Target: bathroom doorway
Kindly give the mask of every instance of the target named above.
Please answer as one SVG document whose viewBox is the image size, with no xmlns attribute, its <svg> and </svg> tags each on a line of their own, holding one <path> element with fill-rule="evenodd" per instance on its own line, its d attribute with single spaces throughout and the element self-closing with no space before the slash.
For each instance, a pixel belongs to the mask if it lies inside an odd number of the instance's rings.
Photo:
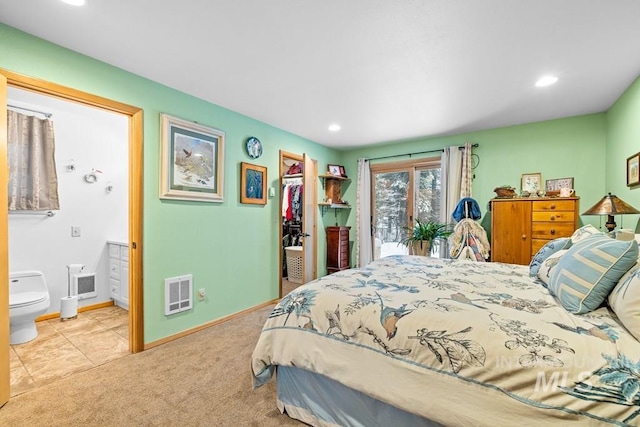
<svg viewBox="0 0 640 427">
<path fill-rule="evenodd" d="M 128 275 L 129 307 L 128 317 L 129 329 L 129 352 L 142 352 L 144 344 L 142 308 L 142 234 L 142 117 L 141 109 L 62 86 L 0 69 L 0 157 L 6 158 L 7 152 L 6 111 L 8 86 L 35 92 L 117 113 L 125 116 L 127 122 L 128 148 L 128 231 L 127 236 L 129 267 Z M 8 401 L 10 394 L 9 353 L 9 331 L 8 292 L 0 292 L 0 406 Z M 0 237 L 0 265 L 0 289 L 8 289 L 8 241 L 7 237 L 8 223 L 8 212 L 6 208 L 0 208 Z M 0 200 L 7 200 L 7 186 L 8 172 L 6 162 L 0 162 Z"/>
</svg>

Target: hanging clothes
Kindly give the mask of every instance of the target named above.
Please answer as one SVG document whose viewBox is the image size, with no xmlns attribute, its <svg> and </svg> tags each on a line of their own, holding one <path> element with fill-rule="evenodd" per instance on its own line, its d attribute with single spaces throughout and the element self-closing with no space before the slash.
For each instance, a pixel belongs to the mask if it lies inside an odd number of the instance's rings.
<svg viewBox="0 0 640 427">
<path fill-rule="evenodd" d="M 288 179 L 284 181 L 282 195 L 283 199 L 282 204 L 282 217 L 287 221 L 302 221 L 303 191 L 302 179 L 298 178 L 294 179 Z"/>
<path fill-rule="evenodd" d="M 452 216 L 459 221 L 454 228 L 453 232 L 449 237 L 450 257 L 456 259 L 465 259 L 474 261 L 485 262 L 489 257 L 490 245 L 484 228 L 474 220 L 481 219 L 481 212 L 478 204 L 474 199 L 467 197 L 460 200 L 453 213 Z"/>
</svg>

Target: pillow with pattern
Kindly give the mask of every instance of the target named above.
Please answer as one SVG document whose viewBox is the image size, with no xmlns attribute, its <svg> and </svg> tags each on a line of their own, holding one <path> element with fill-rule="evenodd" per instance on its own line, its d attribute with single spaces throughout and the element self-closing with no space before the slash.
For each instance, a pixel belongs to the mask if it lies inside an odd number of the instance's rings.
<svg viewBox="0 0 640 427">
<path fill-rule="evenodd" d="M 610 294 L 608 298 L 609 305 L 616 314 L 625 327 L 636 339 L 640 340 L 640 261 L 638 261 L 619 281 Z"/>
<path fill-rule="evenodd" d="M 572 243 L 570 238 L 566 237 L 562 237 L 550 241 L 546 243 L 543 247 L 539 249 L 535 256 L 532 259 L 529 265 L 530 271 L 530 276 L 532 277 L 536 276 L 541 265 L 543 261 L 553 254 L 563 249 L 568 249 Z"/>
<path fill-rule="evenodd" d="M 587 224 L 575 230 L 571 237 L 571 241 L 573 245 L 574 244 L 584 239 L 594 235 L 606 235 L 594 226 L 590 224 Z"/>
<path fill-rule="evenodd" d="M 543 283 L 545 287 L 547 287 L 554 270 L 557 266 L 559 262 L 560 257 L 564 255 L 569 249 L 562 249 L 548 256 L 540 265 L 538 269 L 537 276 Z"/>
</svg>

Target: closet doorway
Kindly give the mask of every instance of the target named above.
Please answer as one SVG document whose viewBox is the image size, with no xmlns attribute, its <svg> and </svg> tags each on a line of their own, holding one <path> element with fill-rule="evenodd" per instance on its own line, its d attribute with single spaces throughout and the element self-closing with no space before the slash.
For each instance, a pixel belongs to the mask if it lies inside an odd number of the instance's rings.
<svg viewBox="0 0 640 427">
<path fill-rule="evenodd" d="M 305 154 L 299 155 L 280 150 L 280 211 L 280 252 L 279 297 L 281 298 L 297 287 L 312 280 L 317 277 L 317 211 L 316 207 L 317 191 L 317 162 Z"/>
<path fill-rule="evenodd" d="M 142 188 L 143 113 L 141 109 L 63 86 L 0 69 L 0 158 L 5 159 L 0 165 L 0 201 L 4 200 L 4 207 L 0 208 L 0 249 L 0 406 L 7 402 L 10 396 L 9 347 L 8 270 L 8 241 L 7 237 L 8 225 L 7 192 L 8 179 L 7 154 L 7 87 L 9 86 L 80 103 L 86 105 L 122 114 L 128 118 L 129 184 L 128 234 L 129 244 L 129 348 L 131 352 L 139 352 L 144 349 L 142 291 Z"/>
</svg>

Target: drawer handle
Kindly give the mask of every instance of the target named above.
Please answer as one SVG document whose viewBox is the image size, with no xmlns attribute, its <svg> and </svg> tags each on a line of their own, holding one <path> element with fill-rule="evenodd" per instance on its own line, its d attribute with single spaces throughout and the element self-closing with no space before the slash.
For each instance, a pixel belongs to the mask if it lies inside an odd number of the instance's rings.
<svg viewBox="0 0 640 427">
<path fill-rule="evenodd" d="M 556 234 L 556 230 L 555 229 L 551 229 L 550 232 L 551 235 L 555 235 Z"/>
<path fill-rule="evenodd" d="M 527 238 L 527 236 L 526 235 L 522 235 L 522 240 L 526 240 Z"/>
<path fill-rule="evenodd" d="M 550 209 L 555 209 L 556 208 L 555 204 L 551 204 L 550 207 Z"/>
<path fill-rule="evenodd" d="M 556 218 L 553 214 L 550 218 L 551 221 L 554 221 Z"/>
</svg>

